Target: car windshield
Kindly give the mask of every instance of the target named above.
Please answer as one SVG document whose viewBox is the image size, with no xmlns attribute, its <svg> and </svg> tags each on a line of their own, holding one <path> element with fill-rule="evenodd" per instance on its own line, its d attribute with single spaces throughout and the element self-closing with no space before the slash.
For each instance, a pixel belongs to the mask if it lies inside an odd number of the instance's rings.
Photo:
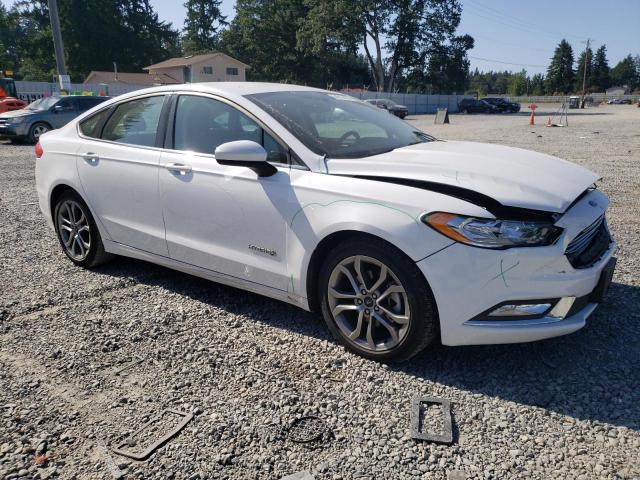
<svg viewBox="0 0 640 480">
<path fill-rule="evenodd" d="M 28 105 L 25 109 L 33 111 L 42 111 L 47 110 L 54 106 L 61 98 L 55 97 L 46 97 L 35 101 Z"/>
<path fill-rule="evenodd" d="M 271 115 L 313 152 L 332 158 L 356 158 L 380 154 L 406 146 L 435 140 L 434 138 L 383 110 L 367 104 L 347 95 L 321 92 L 300 91 L 302 92 L 275 92 L 249 95 L 248 98 Z"/>
</svg>

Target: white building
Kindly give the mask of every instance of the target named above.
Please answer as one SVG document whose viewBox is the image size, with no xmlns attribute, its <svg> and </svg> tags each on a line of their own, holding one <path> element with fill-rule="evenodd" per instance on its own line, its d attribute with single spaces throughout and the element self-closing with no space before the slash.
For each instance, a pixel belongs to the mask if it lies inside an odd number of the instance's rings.
<svg viewBox="0 0 640 480">
<path fill-rule="evenodd" d="M 158 75 L 168 76 L 180 83 L 190 83 L 224 81 L 246 81 L 246 71 L 249 66 L 223 53 L 214 53 L 174 58 L 143 68 L 153 76 Z"/>
</svg>

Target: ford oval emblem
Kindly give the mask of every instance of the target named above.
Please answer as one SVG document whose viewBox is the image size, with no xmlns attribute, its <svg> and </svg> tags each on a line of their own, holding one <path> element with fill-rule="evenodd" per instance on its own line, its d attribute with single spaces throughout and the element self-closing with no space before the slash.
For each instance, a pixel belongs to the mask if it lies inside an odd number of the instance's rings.
<svg viewBox="0 0 640 480">
<path fill-rule="evenodd" d="M 598 205 L 599 204 L 595 201 L 591 200 L 587 203 L 593 207 L 597 207 Z"/>
</svg>

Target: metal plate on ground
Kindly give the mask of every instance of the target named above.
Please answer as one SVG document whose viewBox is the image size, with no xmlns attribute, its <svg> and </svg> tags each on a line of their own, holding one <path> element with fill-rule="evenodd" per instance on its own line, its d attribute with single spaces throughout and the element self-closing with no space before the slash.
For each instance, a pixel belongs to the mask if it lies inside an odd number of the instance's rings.
<svg viewBox="0 0 640 480">
<path fill-rule="evenodd" d="M 116 454 L 139 461 L 142 461 L 149 457 L 152 453 L 163 445 L 183 429 L 186 425 L 193 417 L 194 415 L 174 410 L 168 409 L 163 411 L 157 416 L 153 418 L 130 436 L 128 440 L 122 443 L 112 450 Z M 125 450 L 126 446 L 136 445 L 135 438 L 147 436 L 156 440 L 139 451 Z M 149 435 L 154 426 L 158 424 L 165 423 L 168 419 L 171 426 L 163 432 L 156 433 Z M 167 417 L 173 417 L 172 419 Z"/>
<path fill-rule="evenodd" d="M 449 400 L 433 397 L 417 397 L 413 399 L 411 413 L 411 434 L 413 439 L 445 444 L 451 444 L 453 441 L 452 418 L 451 413 L 451 404 Z M 428 425 L 425 425 L 425 419 L 426 409 L 434 405 L 439 406 L 441 412 L 436 431 L 427 431 Z"/>
<path fill-rule="evenodd" d="M 296 443 L 309 443 L 321 440 L 324 438 L 329 429 L 325 421 L 318 417 L 314 416 L 306 416 L 295 420 L 289 427 L 287 430 L 287 437 L 292 441 Z"/>
</svg>

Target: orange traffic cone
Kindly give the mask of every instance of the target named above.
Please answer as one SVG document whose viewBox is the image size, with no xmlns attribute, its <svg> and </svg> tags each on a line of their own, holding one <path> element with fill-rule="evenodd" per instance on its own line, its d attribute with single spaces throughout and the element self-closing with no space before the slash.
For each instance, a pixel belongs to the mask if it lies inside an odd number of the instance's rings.
<svg viewBox="0 0 640 480">
<path fill-rule="evenodd" d="M 533 126 L 534 124 L 535 126 L 534 113 L 532 110 L 529 122 L 529 125 Z"/>
</svg>

